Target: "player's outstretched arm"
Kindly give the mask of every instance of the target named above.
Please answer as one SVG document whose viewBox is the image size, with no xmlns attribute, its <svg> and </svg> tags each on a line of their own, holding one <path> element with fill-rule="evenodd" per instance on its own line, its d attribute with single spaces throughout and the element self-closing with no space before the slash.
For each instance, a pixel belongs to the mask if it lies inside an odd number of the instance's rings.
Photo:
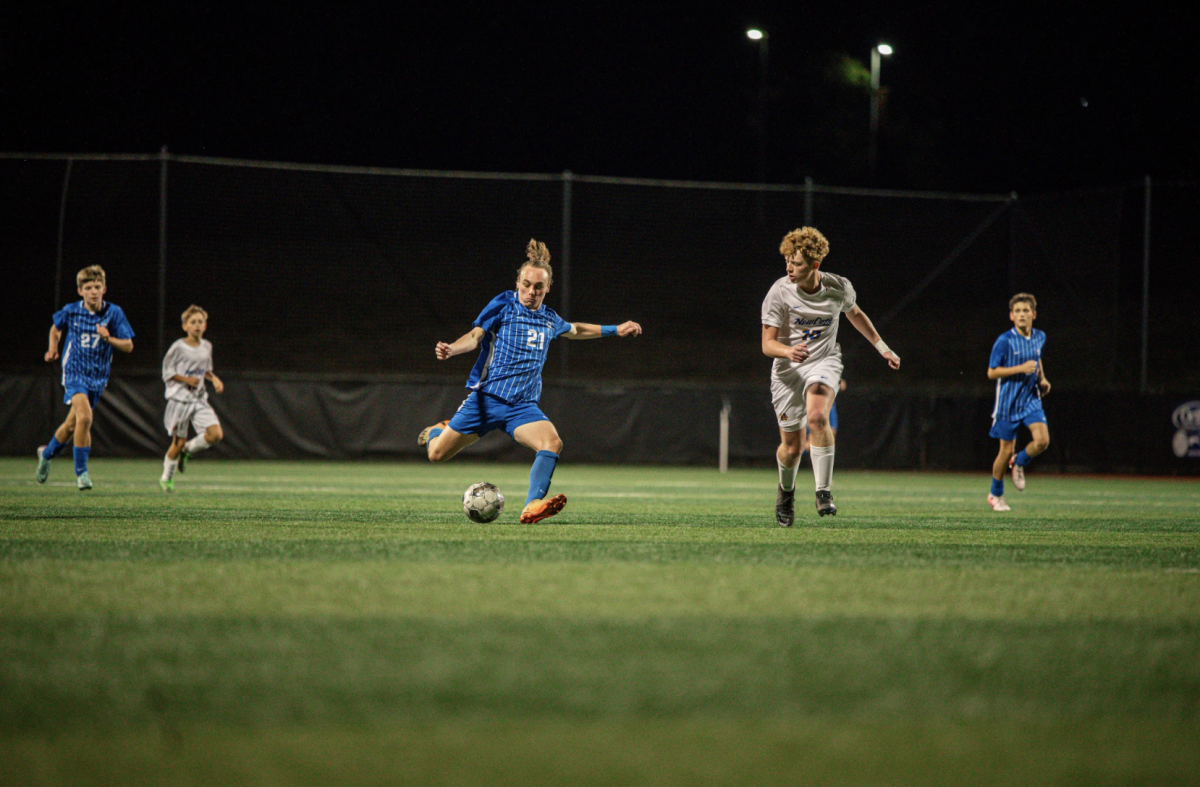
<svg viewBox="0 0 1200 787">
<path fill-rule="evenodd" d="M 444 360 L 457 355 L 474 351 L 478 346 L 484 335 L 484 329 L 475 326 L 472 330 L 452 343 L 438 342 L 435 346 L 435 354 L 438 360 Z"/>
<path fill-rule="evenodd" d="M 59 357 L 59 344 L 62 334 L 56 326 L 52 325 L 49 334 L 48 340 L 49 342 L 48 349 L 44 356 L 45 362 L 51 362 Z"/>
<path fill-rule="evenodd" d="M 628 337 L 641 335 L 642 331 L 641 325 L 630 320 L 619 325 L 605 326 L 580 322 L 572 323 L 572 329 L 563 335 L 569 339 L 576 340 L 593 339 L 608 336 Z"/>
<path fill-rule="evenodd" d="M 878 333 L 869 317 L 856 305 L 845 313 L 856 329 L 870 342 L 874 345 L 892 369 L 899 370 L 901 361 L 899 356 L 887 346 Z"/>
</svg>

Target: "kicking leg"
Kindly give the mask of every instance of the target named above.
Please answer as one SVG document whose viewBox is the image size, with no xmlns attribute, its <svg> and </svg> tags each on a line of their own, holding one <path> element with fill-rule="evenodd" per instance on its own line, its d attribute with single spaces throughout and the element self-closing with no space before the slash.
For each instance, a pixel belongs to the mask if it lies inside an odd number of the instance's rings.
<svg viewBox="0 0 1200 787">
<path fill-rule="evenodd" d="M 479 435 L 460 433 L 444 425 L 444 427 L 434 427 L 428 434 L 426 446 L 429 460 L 436 463 L 448 461 L 464 448 L 479 440 Z"/>
<path fill-rule="evenodd" d="M 525 508 L 519 521 L 527 524 L 537 522 L 561 512 L 566 503 L 566 495 L 558 495 L 545 500 L 563 444 L 553 424 L 548 419 L 525 424 L 513 430 L 513 437 L 521 444 L 536 451 L 535 459 L 530 471 L 530 484 Z"/>
</svg>

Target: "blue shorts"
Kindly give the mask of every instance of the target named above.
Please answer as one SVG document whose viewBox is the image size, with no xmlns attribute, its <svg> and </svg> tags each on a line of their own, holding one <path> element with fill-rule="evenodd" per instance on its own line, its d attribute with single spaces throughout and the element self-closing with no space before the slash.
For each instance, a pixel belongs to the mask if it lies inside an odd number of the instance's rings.
<svg viewBox="0 0 1200 787">
<path fill-rule="evenodd" d="M 74 395 L 82 393 L 87 396 L 90 406 L 95 409 L 103 391 L 90 389 L 83 385 L 72 383 L 66 383 L 65 386 L 64 404 L 70 405 Z"/>
<path fill-rule="evenodd" d="M 998 419 L 993 419 L 993 425 L 989 433 L 990 437 L 1010 442 L 1016 438 L 1018 427 L 1023 424 L 1027 426 L 1037 423 L 1046 423 L 1046 417 L 1040 405 L 1018 421 L 1009 421 Z"/>
<path fill-rule="evenodd" d="M 472 434 L 482 436 L 495 429 L 502 427 L 511 437 L 517 428 L 526 424 L 545 420 L 549 420 L 534 402 L 510 404 L 491 394 L 474 391 L 464 401 L 447 426 L 460 434 Z"/>
</svg>

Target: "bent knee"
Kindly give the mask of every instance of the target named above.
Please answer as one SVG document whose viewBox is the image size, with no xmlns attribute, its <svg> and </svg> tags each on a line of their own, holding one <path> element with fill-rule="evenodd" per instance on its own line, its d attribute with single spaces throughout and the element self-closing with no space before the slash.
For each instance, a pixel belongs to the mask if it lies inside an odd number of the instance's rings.
<svg viewBox="0 0 1200 787">
<path fill-rule="evenodd" d="M 1044 452 L 1048 448 L 1050 441 L 1048 436 L 1033 441 L 1033 448 L 1039 453 Z"/>
<path fill-rule="evenodd" d="M 550 440 L 548 440 L 545 446 L 542 450 L 550 451 L 556 454 L 561 454 L 564 445 L 562 439 L 557 437 Z"/>
<path fill-rule="evenodd" d="M 809 417 L 807 422 L 810 432 L 824 431 L 828 424 L 828 417 L 822 414 L 817 414 Z"/>
<path fill-rule="evenodd" d="M 211 446 L 222 441 L 224 436 L 223 431 L 219 426 L 214 426 L 207 429 L 205 435 L 205 439 Z"/>
</svg>

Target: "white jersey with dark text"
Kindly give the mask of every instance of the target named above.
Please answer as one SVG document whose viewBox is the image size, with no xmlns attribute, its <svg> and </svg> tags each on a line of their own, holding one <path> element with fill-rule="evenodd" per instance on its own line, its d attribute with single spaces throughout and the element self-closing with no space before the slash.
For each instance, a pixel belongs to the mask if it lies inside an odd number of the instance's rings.
<svg viewBox="0 0 1200 787">
<path fill-rule="evenodd" d="M 856 302 L 856 292 L 847 278 L 819 271 L 820 283 L 816 293 L 807 293 L 785 276 L 777 280 L 768 291 L 762 306 L 762 325 L 778 328 L 777 340 L 790 347 L 806 342 L 810 353 L 805 365 L 833 356 L 840 358 L 840 348 L 836 341 L 840 314 L 853 308 Z M 797 369 L 802 365 L 785 358 L 776 358 L 772 368 L 772 380 L 787 382 L 797 379 Z"/>
<path fill-rule="evenodd" d="M 171 345 L 163 359 L 162 374 L 166 387 L 165 395 L 167 400 L 183 402 L 202 402 L 207 400 L 207 389 L 205 383 L 205 373 L 213 371 L 212 346 L 209 341 L 202 339 L 196 348 L 188 344 L 185 339 L 179 339 Z M 171 378 L 176 375 L 199 378 L 199 385 L 192 387 Z"/>
</svg>

